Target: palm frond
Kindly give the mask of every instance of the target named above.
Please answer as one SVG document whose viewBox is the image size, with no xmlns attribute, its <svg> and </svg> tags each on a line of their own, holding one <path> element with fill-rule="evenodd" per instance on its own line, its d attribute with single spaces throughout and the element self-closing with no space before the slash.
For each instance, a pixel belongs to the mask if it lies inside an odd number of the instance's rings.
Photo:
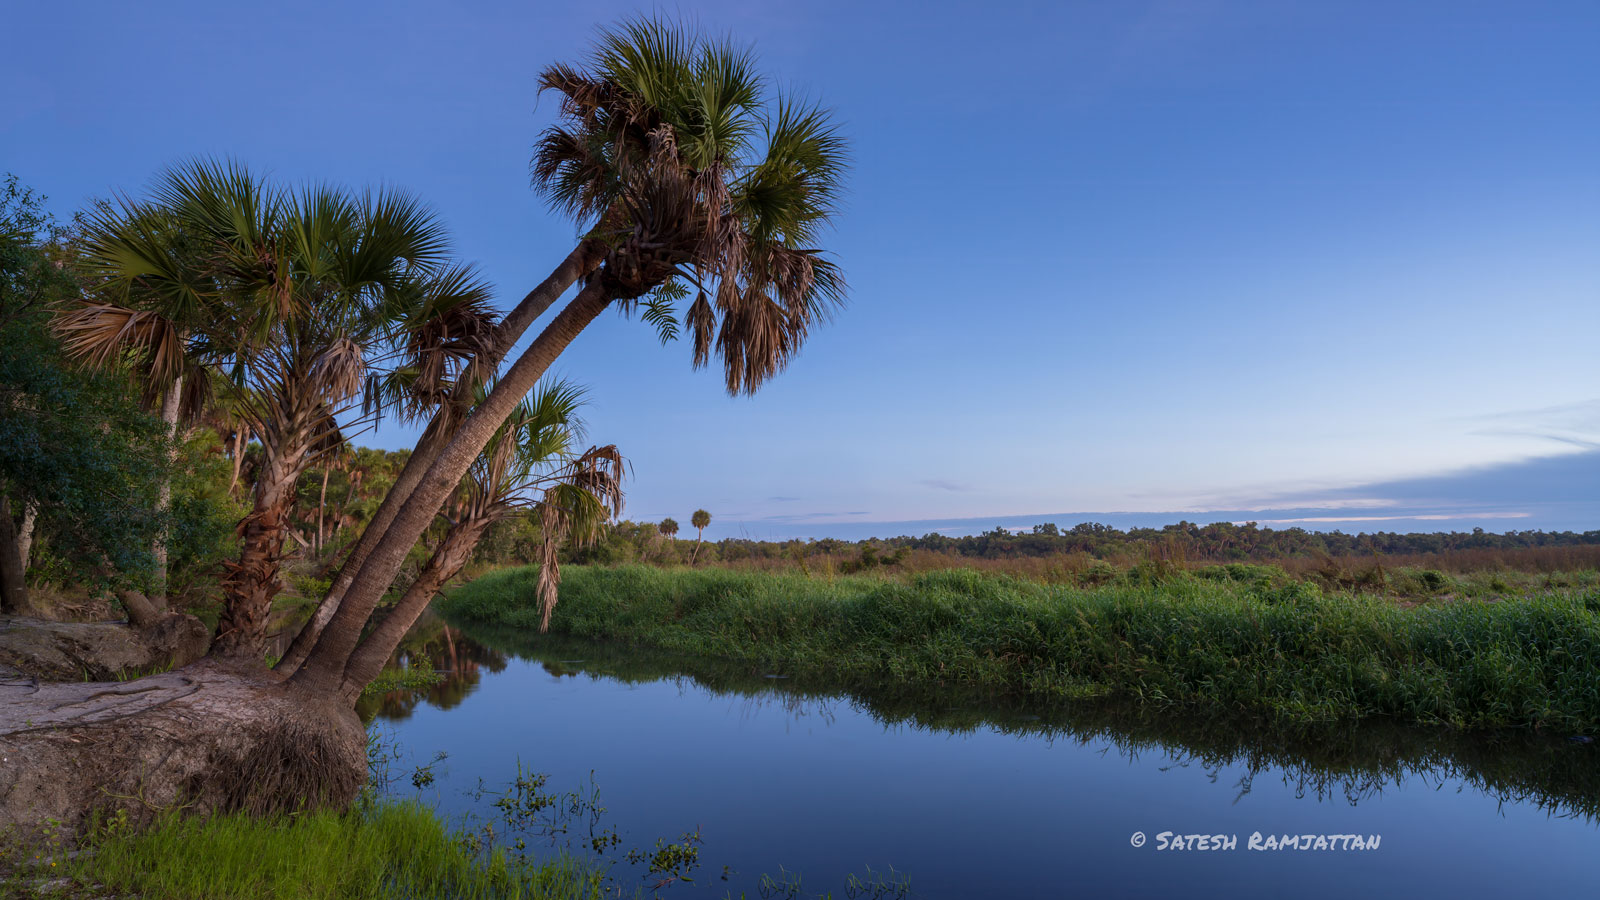
<svg viewBox="0 0 1600 900">
<path fill-rule="evenodd" d="M 540 563 L 537 590 L 541 606 L 540 632 L 547 632 L 550 618 L 557 601 L 560 578 L 558 550 L 567 541 L 585 546 L 597 539 L 611 519 L 621 514 L 623 499 L 621 483 L 627 463 L 613 444 L 600 447 L 592 447 L 565 468 L 556 484 L 546 489 L 539 503 L 541 534 Z"/>
<path fill-rule="evenodd" d="M 153 381 L 163 386 L 169 385 L 183 373 L 185 362 L 181 336 L 175 324 L 157 311 L 126 308 L 104 303 L 84 302 L 60 312 L 54 320 L 54 328 L 68 355 L 96 367 L 105 367 L 128 353 L 140 356 Z"/>
<path fill-rule="evenodd" d="M 327 403 L 337 405 L 357 394 L 361 389 L 366 367 L 366 349 L 348 335 L 342 335 L 329 342 L 312 360 L 307 379 L 314 389 Z"/>
</svg>

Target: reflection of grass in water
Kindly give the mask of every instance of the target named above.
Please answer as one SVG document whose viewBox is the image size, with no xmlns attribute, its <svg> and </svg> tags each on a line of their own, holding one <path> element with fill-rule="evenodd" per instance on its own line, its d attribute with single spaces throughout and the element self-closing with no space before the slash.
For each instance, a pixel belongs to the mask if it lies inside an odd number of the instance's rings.
<svg viewBox="0 0 1600 900">
<path fill-rule="evenodd" d="M 1573 590 L 1493 603 L 1466 602 L 1405 608 L 1368 595 L 1325 595 L 1309 583 L 1198 577 L 1178 571 L 1091 589 L 1048 585 L 967 571 L 932 572 L 903 581 L 860 577 L 831 578 L 632 566 L 617 568 L 574 567 L 566 573 L 551 630 L 561 633 L 766 664 L 787 675 L 824 674 L 868 683 L 939 684 L 1056 699 L 1115 697 L 1155 708 L 1255 715 L 1289 723 L 1316 723 L 1369 717 L 1471 728 L 1540 727 L 1582 732 L 1600 728 L 1600 595 Z M 539 619 L 531 568 L 493 572 L 451 593 L 441 608 L 458 619 L 532 630 Z"/>
<path fill-rule="evenodd" d="M 1556 814 L 1600 822 L 1600 747 L 1522 731 L 1464 732 L 1373 721 L 1296 727 L 1253 718 L 1158 715 L 1146 708 L 1108 702 L 1041 703 L 980 690 L 948 686 L 936 689 L 867 683 L 814 675 L 772 681 L 761 664 L 664 652 L 515 630 L 474 626 L 466 634 L 492 648 L 538 663 L 553 675 L 613 679 L 628 683 L 674 680 L 722 694 L 745 697 L 755 707 L 771 703 L 790 715 L 830 719 L 841 702 L 885 725 L 951 733 L 994 731 L 1047 740 L 1110 746 L 1130 760 L 1154 752 L 1170 765 L 1195 766 L 1215 776 L 1231 766 L 1245 771 L 1236 787 L 1246 793 L 1257 776 L 1275 771 L 1297 794 L 1322 800 L 1366 801 L 1409 780 L 1434 786 L 1457 779 L 1501 803 L 1529 805 Z"/>
<path fill-rule="evenodd" d="M 384 668 L 363 690 L 363 696 L 377 696 L 396 691 L 418 691 L 427 689 L 443 681 L 445 676 L 429 667 L 415 665 L 403 668 Z"/>
</svg>

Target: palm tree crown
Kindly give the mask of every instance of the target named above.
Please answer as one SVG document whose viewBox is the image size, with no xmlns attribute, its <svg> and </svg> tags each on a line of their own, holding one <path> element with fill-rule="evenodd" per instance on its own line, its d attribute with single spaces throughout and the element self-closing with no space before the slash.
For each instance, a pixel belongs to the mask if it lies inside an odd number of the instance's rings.
<svg viewBox="0 0 1600 900">
<path fill-rule="evenodd" d="M 810 329 L 843 299 L 844 283 L 837 267 L 815 247 L 837 205 L 846 166 L 845 142 L 825 109 L 770 90 L 748 51 L 657 19 L 636 19 L 604 33 L 584 66 L 552 65 L 541 74 L 540 88 L 561 95 L 561 122 L 546 131 L 537 145 L 532 167 L 535 186 L 611 249 L 599 276 L 627 309 L 637 304 L 667 339 L 679 332 L 673 302 L 696 295 L 683 316 L 697 367 L 707 364 L 714 349 L 722 361 L 729 393 L 750 393 L 787 365 Z"/>
</svg>

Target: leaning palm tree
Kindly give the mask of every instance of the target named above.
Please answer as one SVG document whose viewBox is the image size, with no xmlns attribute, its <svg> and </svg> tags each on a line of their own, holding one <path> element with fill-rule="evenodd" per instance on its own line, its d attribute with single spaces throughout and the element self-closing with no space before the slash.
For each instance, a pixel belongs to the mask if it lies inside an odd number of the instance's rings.
<svg viewBox="0 0 1600 900">
<path fill-rule="evenodd" d="M 698 551 L 703 540 L 703 531 L 711 523 L 711 514 L 703 509 L 698 509 L 691 515 L 691 525 L 697 529 L 697 538 L 690 564 L 693 565 L 697 559 Z"/>
<path fill-rule="evenodd" d="M 306 468 L 341 445 L 339 419 L 349 413 L 372 366 L 400 365 L 457 366 L 462 350 L 442 343 L 405 352 L 411 335 L 426 331 L 480 334 L 489 314 L 486 289 L 467 270 L 449 263 L 443 227 L 418 201 L 392 190 L 355 195 L 320 185 L 295 191 L 275 186 L 235 165 L 201 161 L 176 167 L 157 180 L 150 199 L 103 206 L 89 216 L 83 240 L 85 269 L 91 281 L 91 299 L 61 313 L 56 324 L 70 353 L 98 364 L 131 352 L 143 355 L 152 371 L 200 385 L 223 379 L 235 416 L 253 432 L 264 452 L 250 511 L 239 525 L 240 556 L 226 564 L 223 613 L 212 652 L 259 659 L 297 494 L 296 483 Z"/>
<path fill-rule="evenodd" d="M 340 693 L 352 702 L 379 671 L 439 589 L 459 573 L 490 526 L 517 512 L 537 515 L 541 531 L 538 593 L 542 608 L 540 631 L 547 629 L 560 579 L 557 551 L 568 541 L 581 545 L 593 541 L 606 523 L 621 512 L 624 461 L 614 446 L 596 446 L 580 452 L 576 448 L 584 429 L 576 413 L 583 400 L 582 391 L 562 381 L 539 387 L 494 434 L 461 483 L 459 506 L 446 534 L 399 602 L 360 643 L 347 664 Z"/>
<path fill-rule="evenodd" d="M 696 297 L 682 314 L 696 367 L 719 357 L 729 393 L 752 392 L 789 363 L 808 333 L 842 299 L 843 283 L 837 269 L 816 247 L 833 211 L 845 166 L 843 141 L 825 111 L 781 95 L 769 99 L 749 53 L 657 20 L 637 20 L 604 34 L 585 67 L 555 66 L 545 71 L 540 84 L 562 96 L 562 123 L 548 130 L 534 156 L 535 183 L 553 202 L 579 219 L 587 238 L 604 246 L 603 263 L 502 377 L 495 390 L 464 419 L 437 455 L 358 565 L 348 564 L 340 580 L 349 586 L 294 679 L 306 686 L 337 684 L 373 610 L 415 543 L 482 448 L 556 358 L 585 327 L 609 307 L 640 312 L 668 337 L 677 331 L 675 301 Z"/>
<path fill-rule="evenodd" d="M 496 325 L 460 385 L 420 380 L 431 389 L 418 408 L 426 411 L 427 427 L 407 463 L 332 582 L 329 593 L 284 656 L 277 669 L 292 673 L 304 660 L 368 558 L 431 467 L 456 436 L 472 405 L 473 381 L 495 370 L 528 326 L 577 281 L 596 277 L 603 262 L 619 262 L 639 280 L 638 249 L 619 257 L 617 250 L 642 219 L 672 214 L 714 231 L 700 255 L 736 261 L 741 252 L 717 210 L 738 196 L 746 211 L 765 209 L 757 244 L 789 243 L 803 253 L 830 212 L 842 167 L 842 144 L 820 111 L 779 98 L 775 117 L 762 114 L 762 80 L 755 75 L 750 54 L 725 43 L 710 43 L 660 20 L 636 20 L 602 36 L 587 69 L 557 64 L 541 73 L 540 88 L 560 95 L 562 123 L 547 130 L 537 146 L 532 167 L 534 185 L 556 209 L 577 218 L 584 236 L 558 266 Z M 630 301 L 659 291 L 643 305 L 643 315 L 668 337 L 679 331 L 670 301 L 686 297 L 686 287 L 656 265 L 650 277 L 614 298 Z M 685 163 L 704 175 L 688 186 L 679 172 L 675 182 L 679 200 L 665 203 L 659 213 L 644 211 L 652 164 L 660 160 L 663 139 L 685 146 Z M 703 292 L 686 320 L 695 338 L 695 365 L 706 364 L 716 318 Z M 838 299 L 841 285 L 832 264 L 814 256 L 785 267 L 791 277 L 814 272 L 820 298 Z M 763 348 L 751 358 L 783 365 L 798 340 L 778 335 L 779 347 Z M 730 391 L 753 390 L 769 371 L 757 363 L 750 376 L 730 374 Z M 734 328 L 727 349 L 742 363 L 740 328 Z M 758 132 L 768 137 L 767 156 L 756 166 Z M 800 333 L 821 310 L 812 310 L 795 321 Z M 732 192 L 736 178 L 747 182 Z"/>
</svg>

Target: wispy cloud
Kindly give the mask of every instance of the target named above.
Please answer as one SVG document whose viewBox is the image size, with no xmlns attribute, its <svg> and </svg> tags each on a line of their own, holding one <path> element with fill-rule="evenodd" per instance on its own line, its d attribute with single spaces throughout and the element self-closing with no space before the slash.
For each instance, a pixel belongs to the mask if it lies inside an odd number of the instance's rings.
<svg viewBox="0 0 1600 900">
<path fill-rule="evenodd" d="M 812 523 L 821 524 L 847 517 L 858 517 L 870 515 L 870 511 L 816 511 L 805 513 L 776 514 L 764 516 L 754 519 L 756 521 L 774 523 Z"/>
<path fill-rule="evenodd" d="M 1096 522 L 1121 528 L 1158 527 L 1184 520 L 1197 523 L 1253 521 L 1264 527 L 1303 527 L 1326 530 L 1348 527 L 1376 530 L 1466 530 L 1473 527 L 1532 528 L 1586 531 L 1600 526 L 1600 449 L 1458 470 L 1422 477 L 1290 493 L 1272 499 L 1202 509 L 1133 512 L 1095 511 L 987 515 L 979 517 L 887 521 L 866 519 L 866 511 L 822 511 L 805 515 L 769 516 L 766 520 L 782 537 L 885 537 L 936 532 L 952 535 L 972 534 L 998 527 L 1022 531 L 1049 521 L 1066 528 L 1081 522 Z"/>
<path fill-rule="evenodd" d="M 1410 521 L 1446 521 L 1529 518 L 1534 514 L 1527 512 L 1480 512 L 1476 513 L 1396 515 L 1390 516 L 1313 516 L 1241 520 L 1233 524 L 1242 525 L 1251 520 L 1259 525 L 1274 525 L 1328 523 L 1352 523 Z"/>
<path fill-rule="evenodd" d="M 922 479 L 916 483 L 924 486 L 940 490 L 954 492 L 971 492 L 973 489 L 971 485 L 943 479 Z"/>
<path fill-rule="evenodd" d="M 1600 449 L 1600 398 L 1573 403 L 1502 412 L 1469 417 L 1465 421 L 1485 424 L 1471 433 L 1480 435 L 1530 437 L 1566 444 L 1588 450 Z"/>
</svg>

